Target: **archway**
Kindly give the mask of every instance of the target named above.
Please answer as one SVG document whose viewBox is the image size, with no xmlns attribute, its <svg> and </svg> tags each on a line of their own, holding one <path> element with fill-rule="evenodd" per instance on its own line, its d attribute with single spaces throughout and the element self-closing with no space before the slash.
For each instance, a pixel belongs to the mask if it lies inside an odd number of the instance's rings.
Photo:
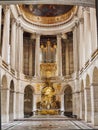
<svg viewBox="0 0 98 130">
<path fill-rule="evenodd" d="M 10 88 L 9 101 L 9 121 L 12 121 L 14 117 L 13 113 L 14 111 L 14 83 L 12 79 L 10 83 Z"/>
<path fill-rule="evenodd" d="M 28 117 L 32 116 L 33 102 L 33 92 L 32 87 L 28 85 L 28 87 L 27 85 L 24 91 L 24 117 Z"/>
<path fill-rule="evenodd" d="M 69 116 L 73 115 L 72 114 L 72 88 L 68 85 L 65 90 L 64 93 L 64 108 L 65 110 L 64 115 Z"/>
<path fill-rule="evenodd" d="M 8 96 L 7 83 L 7 77 L 4 75 L 2 78 L 2 82 L 1 95 L 1 112 L 2 118 L 1 116 L 2 122 L 8 122 L 8 110 L 7 112 L 8 105 L 7 107 L 8 98 L 9 94 Z"/>
</svg>

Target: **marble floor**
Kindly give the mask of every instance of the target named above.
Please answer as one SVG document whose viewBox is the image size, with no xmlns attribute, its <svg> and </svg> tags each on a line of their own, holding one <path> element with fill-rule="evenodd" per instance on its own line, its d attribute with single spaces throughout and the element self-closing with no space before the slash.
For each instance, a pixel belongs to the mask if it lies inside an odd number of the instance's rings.
<svg viewBox="0 0 98 130">
<path fill-rule="evenodd" d="M 76 129 L 95 129 L 92 126 L 82 121 L 70 118 L 64 117 L 32 117 L 30 118 L 29 118 L 17 120 L 13 122 L 7 123 L 3 123 L 2 126 L 2 130 L 61 130 Z"/>
</svg>

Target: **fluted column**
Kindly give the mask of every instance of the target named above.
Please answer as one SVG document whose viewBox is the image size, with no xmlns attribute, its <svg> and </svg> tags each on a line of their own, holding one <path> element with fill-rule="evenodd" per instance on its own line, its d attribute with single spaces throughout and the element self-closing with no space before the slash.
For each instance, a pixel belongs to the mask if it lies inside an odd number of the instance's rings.
<svg viewBox="0 0 98 130">
<path fill-rule="evenodd" d="M 38 33 L 36 36 L 36 40 L 35 53 L 35 76 L 40 76 L 40 35 Z"/>
<path fill-rule="evenodd" d="M 66 64 L 65 62 L 66 66 L 66 77 L 69 76 L 69 51 L 68 40 L 66 40 L 66 51 L 65 49 L 66 56 L 65 54 L 66 58 L 65 57 L 66 60 Z"/>
<path fill-rule="evenodd" d="M 57 35 L 57 64 L 58 76 L 62 76 L 62 52 L 61 39 L 61 35 L 59 35 L 61 34 Z"/>
<path fill-rule="evenodd" d="M 15 69 L 18 73 L 18 69 L 19 59 L 18 55 L 19 53 L 19 47 L 18 36 L 19 38 L 18 33 L 18 26 L 19 26 L 17 22 L 16 24 L 16 38 L 15 51 Z"/>
<path fill-rule="evenodd" d="M 91 39 L 92 45 L 91 43 L 92 53 L 94 53 L 94 51 L 98 48 L 97 45 L 98 47 L 97 42 L 97 25 L 96 16 L 96 12 L 95 8 L 90 8 L 90 17 L 91 31 Z"/>
<path fill-rule="evenodd" d="M 3 40 L 2 53 L 2 57 L 5 62 L 8 63 L 8 58 L 9 48 L 8 50 L 9 46 L 9 42 L 10 28 L 10 10 L 9 6 L 6 6 L 4 12 L 4 22 L 3 35 Z"/>
<path fill-rule="evenodd" d="M 23 73 L 23 27 L 22 29 L 21 24 L 17 23 L 16 34 L 16 62 L 15 60 L 16 64 L 16 68 L 17 72 Z"/>
<path fill-rule="evenodd" d="M 23 33 L 21 25 L 19 25 L 19 70 L 22 74 L 23 70 L 23 35 L 22 37 Z"/>
<path fill-rule="evenodd" d="M 78 49 L 78 27 L 77 26 L 79 25 L 75 25 L 75 27 L 73 29 L 73 52 L 74 66 L 74 73 L 76 73 L 76 75 L 79 69 L 79 57 L 77 56 L 79 56 L 78 52 L 79 54 Z"/>
<path fill-rule="evenodd" d="M 33 70 L 32 65 L 33 60 L 32 57 L 33 56 L 32 49 L 32 43 L 30 41 L 29 52 L 29 75 L 32 76 L 32 68 Z"/>
<path fill-rule="evenodd" d="M 90 27 L 90 11 L 89 11 L 89 8 L 83 8 L 83 11 L 84 11 L 84 39 L 85 39 L 85 62 L 87 62 L 89 59 L 91 55 L 91 27 Z M 88 47 L 88 46 L 90 46 Z M 88 49 L 87 49 L 88 48 Z"/>
<path fill-rule="evenodd" d="M 80 32 L 78 33 L 80 33 L 80 37 L 79 48 L 79 62 L 80 70 L 82 68 L 85 63 L 85 49 L 84 36 L 84 19 L 82 17 L 79 22 L 81 22 L 79 24 L 79 28 Z"/>
<path fill-rule="evenodd" d="M 14 18 L 12 21 L 12 22 L 11 26 L 12 24 L 11 31 L 11 66 L 14 70 L 15 68 L 15 53 L 16 49 L 15 51 L 16 38 L 16 22 Z"/>
</svg>

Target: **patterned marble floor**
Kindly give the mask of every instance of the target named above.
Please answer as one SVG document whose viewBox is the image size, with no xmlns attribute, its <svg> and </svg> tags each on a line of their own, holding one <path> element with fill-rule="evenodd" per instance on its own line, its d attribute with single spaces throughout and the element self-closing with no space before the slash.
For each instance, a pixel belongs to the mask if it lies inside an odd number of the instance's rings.
<svg viewBox="0 0 98 130">
<path fill-rule="evenodd" d="M 57 117 L 52 118 L 52 117 L 47 118 L 46 122 L 45 120 L 41 120 L 41 117 L 40 120 L 36 120 L 37 117 L 34 117 L 33 120 L 29 120 L 33 118 L 29 118 L 24 121 L 24 119 L 22 120 L 21 118 L 21 120 L 8 123 L 3 123 L 2 126 L 2 130 L 61 130 L 76 129 L 93 129 L 92 127 L 84 122 L 74 119 L 71 119 L 66 117 L 58 118 L 58 120 L 56 120 Z M 43 116 L 42 119 L 44 118 L 45 119 Z"/>
</svg>

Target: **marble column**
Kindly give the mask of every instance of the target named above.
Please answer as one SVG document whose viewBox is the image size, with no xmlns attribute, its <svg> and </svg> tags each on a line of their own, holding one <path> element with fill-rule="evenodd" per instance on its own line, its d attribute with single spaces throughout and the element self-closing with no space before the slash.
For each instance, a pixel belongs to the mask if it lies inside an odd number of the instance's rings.
<svg viewBox="0 0 98 130">
<path fill-rule="evenodd" d="M 84 40 L 85 44 L 85 61 L 86 63 L 89 59 L 91 55 L 91 33 L 90 20 L 90 13 L 89 8 L 85 8 L 87 7 L 83 8 L 84 13 L 83 11 L 84 15 L 84 36 L 85 42 Z"/>
<path fill-rule="evenodd" d="M 29 49 L 29 75 L 32 76 L 32 71 L 33 67 L 32 69 L 33 65 L 32 67 L 33 62 L 32 64 L 33 60 L 32 55 L 33 57 L 32 48 L 32 42 L 30 42 Z"/>
<path fill-rule="evenodd" d="M 84 19 L 82 17 L 79 22 L 81 23 L 79 23 L 79 27 L 80 33 L 79 31 L 80 36 L 79 49 L 79 69 L 80 69 L 84 66 L 85 62 L 85 49 L 84 36 Z"/>
<path fill-rule="evenodd" d="M 95 8 L 90 8 L 90 18 L 91 32 L 91 39 L 92 45 L 91 43 L 92 53 L 94 53 L 94 51 L 98 48 L 97 45 L 98 47 L 97 42 L 97 25 L 96 16 L 96 12 Z"/>
<path fill-rule="evenodd" d="M 84 92 L 85 98 L 85 120 L 86 122 L 90 122 L 91 120 L 91 97 L 90 88 L 85 88 Z"/>
<path fill-rule="evenodd" d="M 5 7 L 4 14 L 4 22 L 3 35 L 3 39 L 2 52 L 2 58 L 7 64 L 8 62 L 8 58 L 9 48 L 8 50 L 9 46 L 9 42 L 10 28 L 10 9 L 8 5 Z"/>
<path fill-rule="evenodd" d="M 62 50 L 61 39 L 61 35 L 59 33 L 57 36 L 57 64 L 58 76 L 62 76 Z"/>
<path fill-rule="evenodd" d="M 98 83 L 92 83 L 91 86 L 91 116 L 92 124 L 96 126 L 97 124 L 98 126 Z"/>
<path fill-rule="evenodd" d="M 16 49 L 15 51 L 16 38 L 16 23 L 15 19 L 12 19 L 11 30 L 11 68 L 15 69 L 15 53 Z"/>
<path fill-rule="evenodd" d="M 23 73 L 23 29 L 21 25 L 19 25 L 19 37 L 18 35 L 19 39 L 19 72 L 22 73 Z"/>
<path fill-rule="evenodd" d="M 19 48 L 18 45 L 19 47 L 18 36 L 19 38 L 18 33 L 18 26 L 19 26 L 17 22 L 16 24 L 16 38 L 15 51 L 15 69 L 18 73 L 18 69 L 19 59 L 18 55 L 19 51 Z"/>
<path fill-rule="evenodd" d="M 36 35 L 36 39 L 35 52 L 35 77 L 38 76 L 40 76 L 40 35 L 38 34 Z"/>
<path fill-rule="evenodd" d="M 65 53 L 66 59 L 65 57 L 66 60 L 66 64 L 65 62 L 66 66 L 66 77 L 70 76 L 69 75 L 69 70 L 70 72 L 69 67 L 69 49 L 68 40 L 66 40 L 66 50 L 65 51 L 66 55 Z"/>
<path fill-rule="evenodd" d="M 78 25 L 75 25 L 74 29 L 73 27 L 73 57 L 74 61 L 73 59 L 74 63 L 74 73 L 77 75 L 79 68 L 79 59 L 78 55 L 79 57 L 78 46 Z"/>
</svg>

